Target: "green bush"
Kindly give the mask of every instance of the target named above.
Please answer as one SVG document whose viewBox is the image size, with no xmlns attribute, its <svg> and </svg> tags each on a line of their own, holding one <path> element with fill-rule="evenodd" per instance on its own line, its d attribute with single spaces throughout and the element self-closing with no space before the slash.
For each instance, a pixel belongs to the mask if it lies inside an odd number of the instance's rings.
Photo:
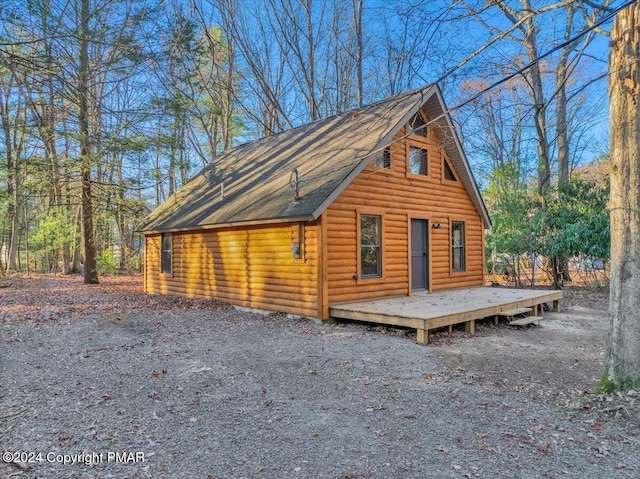
<svg viewBox="0 0 640 479">
<path fill-rule="evenodd" d="M 96 261 L 97 265 L 98 273 L 101 275 L 111 275 L 116 273 L 118 267 L 116 259 L 112 251 L 108 248 L 102 250 L 99 254 Z"/>
</svg>

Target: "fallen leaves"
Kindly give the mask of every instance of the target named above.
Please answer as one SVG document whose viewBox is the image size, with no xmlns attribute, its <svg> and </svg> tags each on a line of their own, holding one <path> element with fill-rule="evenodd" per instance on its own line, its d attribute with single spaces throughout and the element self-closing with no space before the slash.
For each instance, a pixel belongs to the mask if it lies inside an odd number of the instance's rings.
<svg viewBox="0 0 640 479">
<path fill-rule="evenodd" d="M 596 457 L 601 458 L 605 457 L 610 455 L 610 448 L 608 444 L 603 442 L 597 446 L 597 452 Z"/>
<path fill-rule="evenodd" d="M 552 452 L 554 450 L 553 449 L 548 443 L 544 442 L 537 444 L 537 450 L 544 453 L 548 454 Z"/>
<path fill-rule="evenodd" d="M 143 292 L 143 282 L 142 275 L 122 275 L 101 277 L 99 285 L 86 286 L 82 284 L 82 275 L 59 276 L 36 274 L 28 278 L 14 277 L 3 281 L 10 287 L 0 288 L 0 322 L 15 323 L 27 321 L 40 322 L 67 320 L 90 314 L 98 314 L 116 322 L 121 322 L 126 315 L 154 311 L 166 311 L 176 307 L 188 309 L 207 309 L 217 311 L 229 308 L 226 304 L 210 299 L 191 299 L 160 295 L 148 295 Z"/>
</svg>

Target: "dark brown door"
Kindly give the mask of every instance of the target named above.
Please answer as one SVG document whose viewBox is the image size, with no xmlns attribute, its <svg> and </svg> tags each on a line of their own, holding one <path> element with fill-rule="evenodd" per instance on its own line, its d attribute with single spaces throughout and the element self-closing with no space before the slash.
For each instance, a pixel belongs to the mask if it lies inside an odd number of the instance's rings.
<svg viewBox="0 0 640 479">
<path fill-rule="evenodd" d="M 411 219 L 411 257 L 412 279 L 412 291 L 427 290 L 428 286 L 428 224 L 427 220 Z"/>
</svg>

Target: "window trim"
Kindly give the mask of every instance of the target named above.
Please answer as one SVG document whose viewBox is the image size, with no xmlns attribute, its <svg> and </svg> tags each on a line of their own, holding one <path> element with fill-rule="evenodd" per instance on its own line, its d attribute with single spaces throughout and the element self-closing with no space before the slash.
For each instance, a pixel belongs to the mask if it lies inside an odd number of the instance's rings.
<svg viewBox="0 0 640 479">
<path fill-rule="evenodd" d="M 173 233 L 161 233 L 160 244 L 160 270 L 161 274 L 168 276 L 173 276 Z M 169 243 L 169 248 L 165 250 L 165 238 L 167 238 Z M 168 258 L 164 255 L 168 252 Z"/>
<path fill-rule="evenodd" d="M 452 184 L 459 184 L 459 179 L 457 173 L 453 167 L 453 165 L 447 156 L 443 154 L 442 175 L 442 182 L 448 182 Z M 446 170 L 447 166 L 455 179 L 446 178 Z"/>
<path fill-rule="evenodd" d="M 451 260 L 451 269 L 452 273 L 465 272 L 467 264 L 466 259 L 466 226 L 465 221 L 459 220 L 452 220 L 450 223 L 450 242 L 451 246 L 450 250 Z M 454 225 L 461 225 L 461 233 L 462 231 L 461 244 L 459 245 L 454 245 Z M 460 267 L 454 267 L 454 253 L 455 249 L 460 250 Z"/>
<path fill-rule="evenodd" d="M 410 134 L 422 138 L 428 138 L 430 129 L 428 125 L 428 121 L 422 111 L 418 109 L 418 112 L 411 118 L 409 122 Z M 420 130 L 416 132 L 416 124 L 419 117 L 419 126 Z"/>
<path fill-rule="evenodd" d="M 385 216 L 383 211 L 372 209 L 361 210 L 356 210 L 356 230 L 357 252 L 357 267 L 356 280 L 362 280 L 369 282 L 383 279 L 385 271 L 384 263 L 385 239 Z M 362 266 L 362 247 L 363 249 L 361 231 L 362 217 L 364 216 L 373 216 L 379 218 L 379 240 L 380 244 L 378 245 L 379 251 L 379 275 L 363 275 Z"/>
<path fill-rule="evenodd" d="M 429 149 L 424 145 L 419 144 L 410 142 L 407 149 L 407 156 L 406 160 L 407 170 L 407 175 L 412 177 L 425 178 L 429 176 Z M 425 173 L 415 173 L 411 171 L 411 159 L 410 157 L 412 148 L 418 149 L 424 151 L 426 156 L 424 165 L 425 169 Z"/>
<path fill-rule="evenodd" d="M 374 166 L 381 169 L 391 169 L 391 155 L 390 146 L 388 146 L 383 149 L 383 151 L 378 154 L 374 161 Z M 382 165 L 379 164 L 379 160 L 382 160 Z"/>
</svg>

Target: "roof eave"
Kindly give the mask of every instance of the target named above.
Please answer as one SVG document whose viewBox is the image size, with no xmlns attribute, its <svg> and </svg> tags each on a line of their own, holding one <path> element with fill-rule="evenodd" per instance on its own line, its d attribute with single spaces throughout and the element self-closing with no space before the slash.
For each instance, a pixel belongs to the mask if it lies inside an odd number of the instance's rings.
<svg viewBox="0 0 640 479">
<path fill-rule="evenodd" d="M 238 227 L 257 226 L 273 224 L 293 223 L 302 222 L 314 221 L 318 218 L 311 215 L 299 215 L 297 216 L 259 219 L 259 220 L 236 221 L 224 222 L 215 224 L 203 225 L 194 225 L 182 227 L 169 228 L 147 229 L 137 230 L 136 232 L 145 235 L 168 233 L 172 233 L 192 231 L 198 231 Z"/>
</svg>

